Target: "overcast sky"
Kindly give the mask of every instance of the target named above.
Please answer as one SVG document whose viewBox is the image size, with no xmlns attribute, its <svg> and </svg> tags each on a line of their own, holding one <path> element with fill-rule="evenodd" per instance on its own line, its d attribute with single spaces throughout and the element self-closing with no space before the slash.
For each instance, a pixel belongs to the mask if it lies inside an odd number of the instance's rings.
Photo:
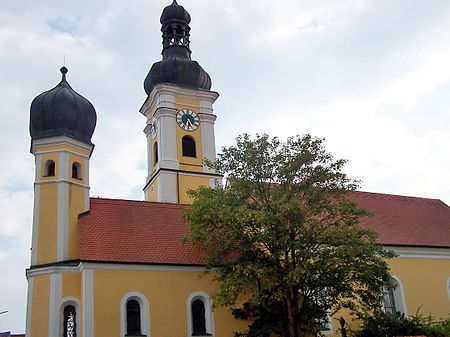
<svg viewBox="0 0 450 337">
<path fill-rule="evenodd" d="M 212 77 L 214 90 L 222 94 L 215 105 L 217 146 L 230 145 L 240 133 L 266 133 L 284 138 L 290 135 L 307 133 L 326 138 L 326 146 L 336 157 L 350 159 L 347 171 L 353 178 L 362 179 L 362 190 L 366 191 L 441 199 L 450 205 L 450 1 L 441 0 L 180 0 L 192 17 L 191 43 L 192 55 Z M 131 199 L 142 199 L 146 172 L 145 119 L 138 111 L 145 98 L 142 83 L 153 62 L 160 60 L 161 44 L 159 19 L 162 9 L 172 0 L 83 0 L 73 1 L 51 0 L 0 0 L 0 173 L 0 215 L 0 311 L 10 311 L 0 316 L 0 331 L 25 332 L 26 283 L 25 270 L 29 265 L 34 172 L 34 157 L 29 153 L 30 141 L 28 129 L 30 103 L 35 96 L 55 86 L 61 79 L 60 69 L 65 56 L 69 82 L 75 90 L 90 100 L 96 108 L 98 121 L 93 140 L 96 146 L 91 161 L 91 196 Z"/>
</svg>

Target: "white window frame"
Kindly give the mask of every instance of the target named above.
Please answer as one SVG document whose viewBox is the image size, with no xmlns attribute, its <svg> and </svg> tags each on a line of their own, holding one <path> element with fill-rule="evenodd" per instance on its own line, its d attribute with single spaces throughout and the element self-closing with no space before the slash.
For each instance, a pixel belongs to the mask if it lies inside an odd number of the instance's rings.
<svg viewBox="0 0 450 337">
<path fill-rule="evenodd" d="M 407 315 L 407 309 L 405 300 L 404 291 L 403 285 L 400 279 L 395 275 L 391 274 L 391 278 L 394 280 L 397 285 L 396 287 L 392 289 L 393 293 L 395 306 L 396 308 L 396 312 L 399 312 L 404 314 Z M 383 304 L 383 311 L 384 309 L 384 302 Z"/>
<path fill-rule="evenodd" d="M 450 277 L 447 281 L 447 289 L 449 300 L 450 302 Z"/>
<path fill-rule="evenodd" d="M 321 325 L 323 326 L 319 328 L 320 333 L 323 335 L 327 335 L 332 334 L 334 333 L 333 328 L 332 318 L 330 310 L 331 310 L 330 306 L 328 304 L 328 299 L 325 304 L 327 305 L 328 309 L 326 312 L 326 316 L 324 319 L 324 325 Z M 326 323 L 325 321 L 326 319 Z"/>
<path fill-rule="evenodd" d="M 326 335 L 332 334 L 334 333 L 333 329 L 332 318 L 330 313 L 328 310 L 326 318 L 326 322 L 324 326 L 320 329 L 320 333 Z"/>
<path fill-rule="evenodd" d="M 132 299 L 137 301 L 140 306 L 141 330 L 141 334 L 150 337 L 150 310 L 149 303 L 147 299 L 143 294 L 139 292 L 133 291 L 134 292 L 129 292 L 122 297 L 120 304 L 120 333 L 119 337 L 124 337 L 127 332 L 127 309 L 126 307 L 127 301 Z"/>
<path fill-rule="evenodd" d="M 78 298 L 72 297 L 65 297 L 60 300 L 59 311 L 58 328 L 58 332 L 57 336 L 63 336 L 64 330 L 63 326 L 64 324 L 64 308 L 69 305 L 70 305 L 74 306 L 75 310 L 76 334 L 76 336 L 80 336 L 80 302 Z"/>
<path fill-rule="evenodd" d="M 186 304 L 187 318 L 187 327 L 188 337 L 192 337 L 193 330 L 192 321 L 192 302 L 195 300 L 200 300 L 204 303 L 205 311 L 205 320 L 206 332 L 213 336 L 215 335 L 214 326 L 214 317 L 212 307 L 212 301 L 210 297 L 205 292 L 197 291 L 190 294 L 187 298 Z"/>
</svg>

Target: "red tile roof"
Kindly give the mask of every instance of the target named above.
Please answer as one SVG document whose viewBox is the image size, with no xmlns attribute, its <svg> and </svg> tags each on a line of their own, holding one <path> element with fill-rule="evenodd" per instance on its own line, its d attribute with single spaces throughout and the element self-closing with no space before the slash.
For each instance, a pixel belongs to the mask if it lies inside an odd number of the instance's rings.
<svg viewBox="0 0 450 337">
<path fill-rule="evenodd" d="M 163 264 L 183 264 L 201 265 L 203 261 L 199 250 L 190 245 L 181 242 L 180 240 L 189 230 L 188 224 L 183 220 L 182 209 L 186 207 L 185 205 L 97 198 L 91 198 L 89 214 L 79 218 L 80 259 L 85 260 L 148 263 Z"/>
<path fill-rule="evenodd" d="M 353 201 L 358 204 L 359 207 L 367 209 L 372 212 L 374 216 L 362 219 L 361 224 L 364 228 L 372 229 L 379 234 L 378 242 L 387 245 L 427 246 L 434 247 L 450 247 L 450 207 L 440 200 L 384 194 L 364 192 L 352 192 L 349 197 Z"/>
<path fill-rule="evenodd" d="M 190 265 L 202 265 L 201 252 L 196 248 L 179 240 L 190 230 L 183 218 L 182 211 L 187 205 L 97 198 L 91 198 L 90 212 L 80 217 L 79 222 L 80 259 L 94 261 Z M 362 192 L 352 192 L 349 197 L 360 206 L 374 212 L 374 216 L 362 219 L 362 226 L 376 231 L 379 235 L 379 243 L 389 245 L 426 246 L 435 247 L 450 247 L 450 207 L 439 200 Z"/>
</svg>

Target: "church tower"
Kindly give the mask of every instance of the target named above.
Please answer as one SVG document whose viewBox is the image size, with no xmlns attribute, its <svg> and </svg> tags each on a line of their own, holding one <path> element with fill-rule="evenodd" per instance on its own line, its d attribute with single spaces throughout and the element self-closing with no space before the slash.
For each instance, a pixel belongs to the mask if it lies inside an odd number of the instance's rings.
<svg viewBox="0 0 450 337">
<path fill-rule="evenodd" d="M 68 319 L 71 310 L 74 318 L 81 294 L 70 290 L 76 289 L 82 281 L 79 274 L 74 276 L 74 268 L 80 259 L 77 222 L 79 214 L 89 210 L 89 161 L 94 145 L 90 142 L 96 123 L 96 113 L 92 104 L 85 98 L 73 90 L 66 79 L 67 67 L 61 67 L 62 80 L 56 87 L 37 96 L 32 102 L 30 110 L 30 119 L 31 151 L 35 157 L 34 210 L 33 217 L 31 267 L 27 272 L 28 282 L 27 336 L 62 336 L 60 320 Z M 59 311 L 61 307 L 68 308 L 68 313 Z M 66 299 L 69 305 L 61 306 Z"/>
<path fill-rule="evenodd" d="M 214 125 L 216 117 L 213 113 L 213 104 L 219 96 L 217 92 L 211 91 L 211 79 L 204 69 L 195 61 L 191 59 L 190 40 L 190 29 L 189 24 L 191 20 L 189 13 L 174 0 L 172 4 L 164 9 L 160 19 L 163 43 L 162 60 L 153 64 L 144 82 L 144 88 L 148 96 L 140 111 L 147 119 L 147 124 L 144 130 L 147 138 L 148 168 L 148 175 L 144 189 L 146 201 L 152 201 L 178 203 L 189 203 L 190 199 L 186 193 L 190 189 L 195 189 L 201 185 L 214 186 L 220 181 L 221 176 L 204 164 L 204 159 L 215 160 L 215 148 Z"/>
</svg>

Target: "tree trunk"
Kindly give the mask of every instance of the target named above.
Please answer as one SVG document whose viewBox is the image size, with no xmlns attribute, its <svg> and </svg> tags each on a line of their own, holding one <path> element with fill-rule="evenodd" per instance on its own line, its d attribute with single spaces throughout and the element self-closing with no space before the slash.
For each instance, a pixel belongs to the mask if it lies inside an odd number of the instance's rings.
<svg viewBox="0 0 450 337">
<path fill-rule="evenodd" d="M 290 287 L 287 291 L 286 301 L 288 318 L 288 329 L 289 337 L 297 337 L 296 331 L 297 331 L 295 324 L 293 302 L 292 290 Z"/>
</svg>

